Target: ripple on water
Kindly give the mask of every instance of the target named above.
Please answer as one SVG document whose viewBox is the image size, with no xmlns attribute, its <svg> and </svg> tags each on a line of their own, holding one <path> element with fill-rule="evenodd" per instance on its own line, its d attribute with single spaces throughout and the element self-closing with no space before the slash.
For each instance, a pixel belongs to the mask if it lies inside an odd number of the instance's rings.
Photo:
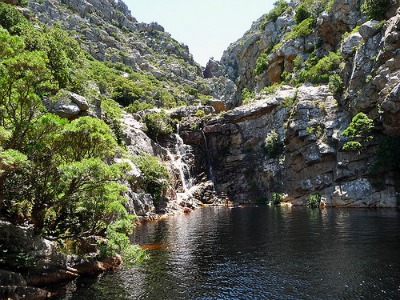
<svg viewBox="0 0 400 300">
<path fill-rule="evenodd" d="M 138 228 L 133 239 L 149 252 L 150 259 L 139 266 L 124 268 L 112 274 L 105 275 L 95 282 L 87 283 L 83 289 L 78 284 L 64 299 L 254 299 L 400 299 L 400 257 L 397 252 L 400 247 L 400 230 L 399 211 L 393 210 L 333 209 L 320 211 L 301 208 L 272 208 L 268 207 L 227 209 L 222 207 L 197 210 L 190 214 L 144 225 Z"/>
</svg>

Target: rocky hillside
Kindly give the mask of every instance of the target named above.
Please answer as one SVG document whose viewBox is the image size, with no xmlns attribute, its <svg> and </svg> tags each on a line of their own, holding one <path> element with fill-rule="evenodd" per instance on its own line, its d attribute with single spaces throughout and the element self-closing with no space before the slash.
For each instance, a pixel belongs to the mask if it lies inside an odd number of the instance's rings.
<svg viewBox="0 0 400 300">
<path fill-rule="evenodd" d="M 278 1 L 273 11 L 261 17 L 241 39 L 231 45 L 225 52 L 220 62 L 210 61 L 209 66 L 211 76 L 226 76 L 236 83 L 239 96 L 236 105 L 246 104 L 208 122 L 204 128 L 215 164 L 214 169 L 217 189 L 238 201 L 284 200 L 296 204 L 304 204 L 311 199 L 316 199 L 329 206 L 398 206 L 399 178 L 399 122 L 400 39 L 400 12 L 397 1 L 340 1 Z"/>
<path fill-rule="evenodd" d="M 57 0 L 45 0 L 41 1 L 29 1 L 29 6 L 22 11 L 28 16 L 46 24 L 60 26 L 64 29 L 73 32 L 75 37 L 81 46 L 97 60 L 123 64 L 138 72 L 154 77 L 163 83 L 163 88 L 175 97 L 177 102 L 189 103 L 197 103 L 200 99 L 204 102 L 212 96 L 228 100 L 234 96 L 234 91 L 221 91 L 226 79 L 214 79 L 204 80 L 201 67 L 194 60 L 187 46 L 177 41 L 157 23 L 148 23 L 139 22 L 134 18 L 126 5 L 123 1 L 106 0 L 92 1 Z"/>
</svg>

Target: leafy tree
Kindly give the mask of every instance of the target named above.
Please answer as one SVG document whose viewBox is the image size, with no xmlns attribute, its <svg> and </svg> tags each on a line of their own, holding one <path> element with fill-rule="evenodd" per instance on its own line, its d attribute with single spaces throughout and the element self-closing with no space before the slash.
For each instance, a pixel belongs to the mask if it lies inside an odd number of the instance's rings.
<svg viewBox="0 0 400 300">
<path fill-rule="evenodd" d="M 347 142 L 343 145 L 343 150 L 360 150 L 366 146 L 364 145 L 374 137 L 370 134 L 374 126 L 373 120 L 369 118 L 365 113 L 360 112 L 353 117 L 351 122 L 349 126 L 342 132 L 343 136 L 347 137 L 351 140 Z"/>
<path fill-rule="evenodd" d="M 60 139 L 58 142 L 59 153 L 61 160 L 66 162 L 75 161 L 79 161 L 83 159 L 97 157 L 103 159 L 110 157 L 115 153 L 117 144 L 112 135 L 112 132 L 104 121 L 90 117 L 80 117 L 65 125 L 62 129 L 60 135 Z"/>
<path fill-rule="evenodd" d="M 18 151 L 13 149 L 9 149 L 5 150 L 0 146 L 0 212 L 3 208 L 4 202 L 4 183 L 6 179 L 7 175 L 9 175 L 13 170 L 17 169 L 26 164 L 28 158 L 24 154 Z"/>
<path fill-rule="evenodd" d="M 64 30 L 56 27 L 48 27 L 44 32 L 46 46 L 45 50 L 49 60 L 48 66 L 58 84 L 58 88 L 67 88 L 75 92 L 80 92 L 83 90 L 82 81 L 86 81 L 85 74 L 82 69 L 84 65 L 83 53 L 77 41 L 69 36 Z"/>
<path fill-rule="evenodd" d="M 22 15 L 23 14 L 10 5 L 2 2 L 0 2 L 0 24 L 3 28 L 8 30 L 10 33 L 15 34 L 20 34 L 23 30 L 25 26 L 29 24 L 28 20 Z"/>
<path fill-rule="evenodd" d="M 23 39 L 17 36 L 11 36 L 6 30 L 0 30 L 0 126 L 12 132 L 10 139 L 5 147 L 14 149 L 21 150 L 25 141 L 25 138 L 31 127 L 33 122 L 41 114 L 42 105 L 40 96 L 51 86 L 50 81 L 52 77 L 47 67 L 48 60 L 44 51 L 25 51 Z"/>
<path fill-rule="evenodd" d="M 128 166 L 124 164 L 112 164 L 112 157 L 117 149 L 117 143 L 110 128 L 104 121 L 89 117 L 82 117 L 70 122 L 57 116 L 46 113 L 42 103 L 43 96 L 51 96 L 60 86 L 75 91 L 82 90 L 87 81 L 84 55 L 77 42 L 64 31 L 55 27 L 47 27 L 42 31 L 29 25 L 16 10 L 0 2 L 0 198 L 0 214 L 12 220 L 17 213 L 33 224 L 36 232 L 62 239 L 68 238 L 79 239 L 92 235 L 101 235 L 108 239 L 101 246 L 103 253 L 115 253 L 115 251 L 129 255 L 138 252 L 129 246 L 129 238 L 125 235 L 133 230 L 133 216 L 128 213 L 122 204 L 127 200 L 122 196 L 125 187 L 118 182 L 126 172 Z M 122 112 L 106 101 L 103 108 L 112 119 L 120 118 Z"/>
<path fill-rule="evenodd" d="M 50 233 L 57 236 L 63 232 L 68 232 L 77 238 L 87 233 L 98 234 L 104 229 L 121 213 L 125 213 L 122 208 L 122 204 L 125 200 L 121 193 L 125 188 L 117 182 L 127 169 L 127 165 L 107 165 L 102 159 L 107 158 L 116 151 L 116 141 L 112 138 L 110 129 L 103 121 L 87 117 L 80 118 L 70 122 L 48 113 L 36 122 L 29 136 L 30 142 L 25 148 L 30 160 L 28 165 L 14 172 L 7 177 L 6 184 L 6 191 L 7 205 L 9 209 L 24 202 L 28 202 L 28 211 L 31 215 L 32 221 L 37 231 Z"/>
<path fill-rule="evenodd" d="M 119 218 L 130 218 L 123 204 L 127 199 L 121 194 L 126 188 L 116 181 L 122 177 L 127 168 L 127 165 L 116 164 L 108 165 L 98 158 L 90 158 L 70 163 L 66 163 L 61 165 L 57 168 L 60 175 L 58 199 L 52 209 L 57 230 L 63 234 L 67 232 L 77 236 L 98 234 L 107 228 L 107 226 Z"/>
</svg>

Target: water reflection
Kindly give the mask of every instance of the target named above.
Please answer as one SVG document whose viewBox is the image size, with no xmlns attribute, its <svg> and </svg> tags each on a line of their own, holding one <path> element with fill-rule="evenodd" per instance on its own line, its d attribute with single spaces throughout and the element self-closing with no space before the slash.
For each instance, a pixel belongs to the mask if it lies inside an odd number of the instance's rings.
<svg viewBox="0 0 400 300">
<path fill-rule="evenodd" d="M 400 245 L 399 232 L 400 226 L 399 213 L 395 210 L 343 209 L 310 210 L 298 207 L 250 207 L 231 209 L 221 207 L 198 210 L 189 215 L 184 215 L 153 223 L 146 224 L 137 229 L 132 239 L 148 249 L 150 259 L 141 266 L 127 268 L 101 278 L 95 283 L 70 293 L 64 299 L 253 299 L 299 299 L 400 298 L 400 259 L 397 253 Z"/>
</svg>

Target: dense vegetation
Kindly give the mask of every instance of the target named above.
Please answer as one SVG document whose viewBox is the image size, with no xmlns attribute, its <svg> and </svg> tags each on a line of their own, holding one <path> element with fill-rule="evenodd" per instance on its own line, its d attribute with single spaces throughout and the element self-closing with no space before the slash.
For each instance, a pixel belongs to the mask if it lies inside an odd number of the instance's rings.
<svg viewBox="0 0 400 300">
<path fill-rule="evenodd" d="M 144 175 L 139 187 L 150 193 L 157 202 L 162 198 L 168 176 L 165 168 L 156 158 L 148 156 L 129 157 L 125 152 L 121 137 L 120 119 L 123 113 L 118 104 L 137 110 L 155 105 L 169 107 L 177 105 L 179 101 L 164 89 L 161 83 L 153 77 L 136 72 L 123 65 L 97 61 L 84 51 L 69 33 L 56 26 L 46 26 L 40 23 L 32 24 L 17 10 L 5 3 L 0 3 L 0 216 L 14 223 L 27 223 L 32 225 L 36 233 L 58 241 L 65 251 L 82 252 L 83 245 L 95 236 L 103 237 L 97 241 L 101 256 L 120 253 L 133 260 L 138 250 L 130 244 L 127 234 L 132 233 L 135 216 L 128 213 L 124 205 L 126 188 L 120 179 L 131 180 L 125 174 L 130 167 L 128 163 L 117 163 L 113 160 L 117 153 L 129 159 L 139 167 Z M 48 113 L 43 103 L 43 99 L 55 102 L 70 92 L 79 93 L 92 102 L 100 103 L 102 119 L 86 116 L 70 120 Z M 93 83 L 100 88 L 98 92 L 93 87 Z M 150 130 L 156 130 L 148 124 Z"/>
</svg>

